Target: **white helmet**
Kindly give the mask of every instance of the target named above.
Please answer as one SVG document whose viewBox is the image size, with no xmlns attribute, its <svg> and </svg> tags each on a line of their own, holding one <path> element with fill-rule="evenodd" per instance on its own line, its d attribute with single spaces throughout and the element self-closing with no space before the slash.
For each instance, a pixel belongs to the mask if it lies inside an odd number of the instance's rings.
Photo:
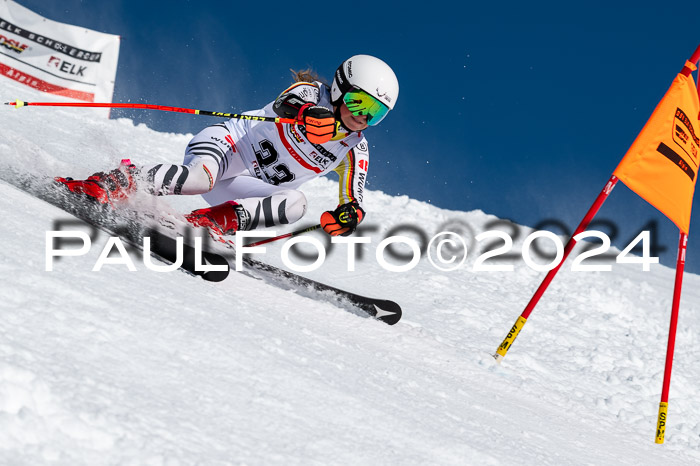
<svg viewBox="0 0 700 466">
<path fill-rule="evenodd" d="M 355 55 L 342 63 L 336 70 L 331 88 L 331 102 L 335 105 L 339 105 L 344 95 L 354 88 L 358 88 L 375 98 L 389 109 L 393 109 L 398 97 L 399 87 L 397 77 L 391 68 L 383 61 L 375 57 L 367 55 Z"/>
</svg>

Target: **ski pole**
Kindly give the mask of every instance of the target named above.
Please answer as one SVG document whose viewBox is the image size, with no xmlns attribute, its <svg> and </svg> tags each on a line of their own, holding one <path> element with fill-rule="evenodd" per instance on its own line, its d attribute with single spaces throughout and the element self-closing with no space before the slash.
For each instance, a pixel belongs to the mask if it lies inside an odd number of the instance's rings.
<svg viewBox="0 0 700 466">
<path fill-rule="evenodd" d="M 18 99 L 13 102 L 6 102 L 5 105 L 13 105 L 16 109 L 27 106 L 77 107 L 104 108 L 120 108 L 145 109 L 192 114 L 246 120 L 293 124 L 297 123 L 297 120 L 292 118 L 269 117 L 230 113 L 218 112 L 167 106 L 148 104 L 114 103 L 77 103 L 55 102 L 26 102 Z"/>
<path fill-rule="evenodd" d="M 321 224 L 317 224 L 317 225 L 299 230 L 281 235 L 271 238 L 269 238 L 252 243 L 246 245 L 246 247 L 252 247 L 261 245 L 276 241 L 281 239 L 294 237 L 300 235 L 304 233 L 310 232 L 315 230 L 321 228 Z"/>
</svg>

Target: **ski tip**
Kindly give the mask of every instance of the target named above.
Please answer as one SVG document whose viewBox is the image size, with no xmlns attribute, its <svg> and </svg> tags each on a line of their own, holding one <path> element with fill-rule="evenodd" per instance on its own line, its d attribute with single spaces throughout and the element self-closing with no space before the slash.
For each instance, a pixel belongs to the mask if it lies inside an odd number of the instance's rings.
<svg viewBox="0 0 700 466">
<path fill-rule="evenodd" d="M 373 303 L 376 313 L 374 317 L 379 320 L 389 325 L 393 325 L 399 322 L 402 316 L 402 311 L 399 305 L 392 301 L 384 300 L 386 301 L 377 302 Z"/>
</svg>

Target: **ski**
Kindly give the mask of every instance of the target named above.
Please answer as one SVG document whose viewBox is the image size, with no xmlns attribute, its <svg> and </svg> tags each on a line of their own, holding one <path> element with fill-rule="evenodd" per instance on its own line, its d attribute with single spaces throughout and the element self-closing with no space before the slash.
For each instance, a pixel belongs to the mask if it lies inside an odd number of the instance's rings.
<svg viewBox="0 0 700 466">
<path fill-rule="evenodd" d="M 313 298 L 324 297 L 340 307 L 344 307 L 351 311 L 356 308 L 373 317 L 390 325 L 397 323 L 403 314 L 399 305 L 393 301 L 373 298 L 357 294 L 328 285 L 248 257 L 243 257 L 244 272 L 267 283 L 280 288 L 293 290 L 302 295 Z M 228 241 L 205 241 L 210 238 L 204 237 L 202 241 L 203 247 L 202 257 L 205 264 L 196 259 L 196 252 L 188 240 L 184 241 L 185 252 L 181 268 L 208 281 L 220 281 L 226 278 L 229 270 L 233 268 L 230 264 L 235 262 L 235 247 Z M 176 260 L 177 248 L 176 239 L 167 232 L 163 232 L 162 228 L 150 228 L 145 231 L 145 235 L 157 240 L 151 240 L 152 253 L 172 263 Z M 229 264 L 227 271 L 199 272 L 192 267 L 198 266 L 207 266 Z"/>
<path fill-rule="evenodd" d="M 150 254 L 172 265 L 181 259 L 180 269 L 191 275 L 198 276 L 207 281 L 218 282 L 225 280 L 229 275 L 235 260 L 235 247 L 227 240 L 215 241 L 205 230 L 165 219 L 145 216 L 129 208 L 115 209 L 108 205 L 101 206 L 61 189 L 52 181 L 45 183 L 17 178 L 13 181 L 5 180 L 27 193 L 67 212 L 80 220 L 113 236 L 117 236 L 131 245 L 144 251 L 144 238 L 150 238 Z M 292 290 L 303 296 L 315 299 L 322 299 L 357 315 L 365 314 L 390 325 L 396 324 L 402 317 L 401 307 L 393 301 L 373 298 L 340 289 L 296 274 L 248 257 L 243 257 L 244 272 L 275 287 Z M 177 237 L 182 237 L 182 247 L 178 245 Z M 182 257 L 177 256 L 180 249 Z"/>
<path fill-rule="evenodd" d="M 401 307 L 393 301 L 373 298 L 342 290 L 250 258 L 244 256 L 243 263 L 258 274 L 268 275 L 266 282 L 282 288 L 288 288 L 296 290 L 299 294 L 314 297 L 320 294 L 325 296 L 327 301 L 330 301 L 341 307 L 348 304 L 363 311 L 367 314 L 389 325 L 394 325 L 401 319 L 402 313 Z"/>
</svg>

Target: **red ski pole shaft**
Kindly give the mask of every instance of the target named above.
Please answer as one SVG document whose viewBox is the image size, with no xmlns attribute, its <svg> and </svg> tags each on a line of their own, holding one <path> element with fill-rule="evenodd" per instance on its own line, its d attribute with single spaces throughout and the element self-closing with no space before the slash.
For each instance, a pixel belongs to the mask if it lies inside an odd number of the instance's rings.
<svg viewBox="0 0 700 466">
<path fill-rule="evenodd" d="M 17 108 L 28 106 L 67 107 L 98 108 L 118 108 L 145 109 L 181 113 L 239 119 L 246 120 L 293 124 L 297 123 L 296 119 L 291 118 L 269 117 L 211 111 L 149 104 L 115 103 L 87 103 L 57 102 L 25 102 L 18 99 L 14 102 L 6 102 L 5 105 L 12 105 Z"/>
<path fill-rule="evenodd" d="M 317 225 L 303 229 L 281 235 L 275 237 L 262 240 L 246 245 L 246 247 L 253 247 L 258 246 L 279 240 L 281 239 L 294 237 L 321 228 L 321 224 L 317 224 Z"/>
</svg>

